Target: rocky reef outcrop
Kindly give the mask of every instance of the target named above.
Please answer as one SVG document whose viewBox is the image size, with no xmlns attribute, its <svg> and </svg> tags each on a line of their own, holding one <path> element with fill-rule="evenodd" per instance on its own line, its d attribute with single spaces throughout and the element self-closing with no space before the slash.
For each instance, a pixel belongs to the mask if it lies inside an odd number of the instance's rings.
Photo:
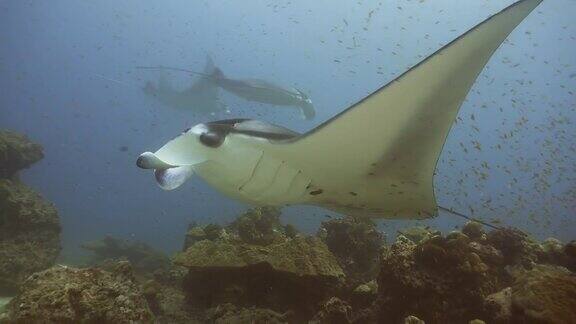
<svg viewBox="0 0 576 324">
<path fill-rule="evenodd" d="M 260 208 L 250 210 L 227 228 L 223 228 L 218 236 L 212 239 L 199 240 L 189 245 L 185 251 L 174 257 L 174 263 L 190 270 L 185 279 L 185 290 L 191 303 L 206 308 L 210 308 L 229 303 L 241 308 L 250 307 L 266 308 L 281 314 L 290 311 L 294 318 L 304 319 L 313 316 L 316 305 L 329 296 L 341 285 L 344 274 L 336 259 L 321 240 L 315 237 L 291 236 L 278 220 L 279 212 L 271 208 Z M 198 237 L 201 228 L 190 229 Z"/>
<path fill-rule="evenodd" d="M 0 323 L 27 323 L 42 318 L 44 322 L 157 323 L 335 323 L 341 324 L 378 323 L 576 323 L 576 277 L 572 271 L 575 260 L 574 241 L 564 244 L 551 238 L 539 243 L 517 229 L 503 228 L 486 232 L 479 223 L 468 223 L 461 230 L 445 234 L 423 227 L 401 230 L 393 244 L 385 245 L 383 236 L 371 221 L 354 218 L 333 219 L 323 223 L 316 236 L 306 236 L 279 222 L 280 212 L 273 208 L 256 208 L 247 211 L 230 225 L 192 225 L 187 232 L 183 251 L 173 257 L 172 264 L 159 267 L 142 267 L 140 275 L 134 275 L 128 262 L 109 262 L 121 255 L 137 264 L 156 252 L 137 244 L 108 238 L 85 245 L 102 261 L 95 267 L 83 269 L 56 267 L 34 274 L 26 280 L 19 295 L 9 303 L 8 311 L 0 314 Z"/>
<path fill-rule="evenodd" d="M 370 281 L 376 278 L 379 271 L 379 264 L 380 258 L 385 242 L 384 234 L 377 230 L 375 223 L 371 219 L 363 217 L 345 217 L 340 219 L 332 219 L 328 221 L 322 222 L 318 235 L 326 244 L 331 252 L 335 255 L 339 263 L 343 269 L 347 277 L 347 282 L 355 287 L 359 285 Z"/>
<path fill-rule="evenodd" d="M 482 319 L 492 323 L 526 322 L 551 323 L 568 323 L 565 318 L 576 319 L 570 309 L 576 301 L 576 288 L 573 284 L 574 277 L 566 267 L 562 275 L 551 275 L 549 271 L 538 271 L 544 263 L 560 260 L 565 263 L 570 257 L 565 254 L 561 256 L 557 255 L 563 248 L 548 251 L 540 244 L 516 229 L 504 228 L 485 233 L 477 223 L 468 223 L 461 232 L 456 231 L 444 236 L 439 234 L 425 235 L 421 238 L 412 240 L 401 234 L 384 254 L 378 281 L 379 295 L 377 307 L 379 322 L 400 323 L 405 316 L 414 315 L 428 323 L 466 323 L 473 320 Z M 540 309 L 541 318 L 529 317 L 536 312 Z M 564 290 L 551 288 L 563 282 Z"/>
<path fill-rule="evenodd" d="M 281 314 L 271 310 L 254 307 L 241 308 L 229 303 L 224 303 L 208 310 L 206 318 L 209 322 L 217 324 L 232 324 L 255 323 L 278 324 L 288 324 L 287 318 L 289 314 Z"/>
<path fill-rule="evenodd" d="M 511 315 L 510 319 L 516 322 L 531 323 L 576 323 L 576 275 L 563 267 L 547 265 L 538 265 L 529 270 L 523 269 L 516 273 L 516 277 L 511 289 Z"/>
<path fill-rule="evenodd" d="M 134 280 L 129 262 L 121 262 L 116 265 L 114 271 L 110 272 L 95 268 L 80 269 L 58 266 L 34 274 L 25 281 L 22 287 L 22 292 L 9 303 L 7 312 L 1 321 L 6 324 L 15 323 L 153 323 L 153 315 L 144 296 Z"/>
<path fill-rule="evenodd" d="M 469 239 L 465 234 L 455 233 L 446 237 L 438 235 L 417 244 L 400 234 L 397 240 L 384 255 L 378 282 L 380 293 L 380 317 L 381 321 L 399 322 L 408 315 L 415 315 L 420 318 L 434 323 L 451 322 L 463 322 L 478 317 L 477 307 L 482 304 L 485 296 L 500 287 L 497 274 L 487 258 L 483 259 L 474 248 L 469 245 Z M 500 261 L 499 255 L 495 251 L 493 263 Z"/>
<path fill-rule="evenodd" d="M 278 210 L 264 208 L 250 210 L 229 226 L 192 226 L 188 232 L 184 251 L 175 257 L 174 262 L 188 269 L 183 286 L 190 305 L 200 306 L 199 312 L 204 314 L 203 321 L 243 321 L 279 323 L 482 323 L 536 322 L 541 323 L 570 323 L 576 291 L 572 283 L 574 277 L 570 267 L 574 264 L 573 243 L 563 244 L 552 238 L 539 243 L 517 229 L 507 228 L 485 231 L 482 225 L 474 222 L 467 223 L 462 229 L 445 235 L 426 227 L 418 227 L 401 230 L 394 243 L 387 247 L 383 235 L 370 220 L 347 217 L 323 222 L 316 237 L 306 237 L 280 224 Z"/>
<path fill-rule="evenodd" d="M 134 242 L 120 239 L 109 236 L 107 236 L 100 240 L 83 243 L 80 247 L 92 252 L 92 259 L 88 262 L 92 265 L 96 265 L 105 266 L 105 264 L 122 260 L 126 260 L 131 263 L 136 273 L 144 275 L 153 273 L 155 271 L 168 269 L 170 265 L 170 260 L 165 254 L 151 247 L 147 244 L 142 242 Z"/>
<path fill-rule="evenodd" d="M 19 181 L 16 172 L 21 169 L 29 166 L 43 157 L 41 145 L 30 142 L 26 137 L 7 131 L 0 131 L 0 296 L 14 293 L 22 282 L 32 273 L 46 269 L 52 265 L 60 252 L 60 226 L 58 214 L 53 204 L 49 203 L 33 190 Z"/>
<path fill-rule="evenodd" d="M 28 167 L 43 158 L 43 151 L 42 146 L 29 140 L 26 136 L 10 131 L 4 130 L 0 130 L 0 178 L 12 178 L 18 171 Z"/>
</svg>

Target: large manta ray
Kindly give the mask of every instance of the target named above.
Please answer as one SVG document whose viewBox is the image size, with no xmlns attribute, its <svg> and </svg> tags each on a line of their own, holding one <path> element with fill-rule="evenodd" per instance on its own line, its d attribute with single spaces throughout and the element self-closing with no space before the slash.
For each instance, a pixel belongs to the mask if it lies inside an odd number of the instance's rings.
<svg viewBox="0 0 576 324">
<path fill-rule="evenodd" d="M 191 86 L 184 90 L 179 90 L 173 87 L 164 76 L 161 76 L 157 85 L 148 81 L 143 89 L 144 93 L 153 97 L 162 103 L 173 108 L 184 110 L 191 110 L 203 113 L 215 113 L 225 111 L 225 106 L 219 102 L 218 95 L 218 88 L 210 78 L 205 75 L 212 75 L 216 69 L 211 59 L 208 56 L 203 73 L 198 80 L 194 81 Z"/>
<path fill-rule="evenodd" d="M 217 86 L 232 94 L 249 101 L 278 106 L 291 107 L 295 107 L 299 109 L 305 119 L 308 120 L 315 118 L 315 109 L 310 98 L 302 91 L 293 87 L 284 87 L 269 81 L 254 78 L 244 79 L 231 78 L 226 76 L 219 68 L 215 67 L 210 57 L 207 58 L 209 63 L 203 73 L 180 68 L 161 66 L 138 66 L 137 69 L 161 70 L 185 72 L 190 74 L 202 76 L 202 85 L 205 85 L 205 91 L 216 91 Z"/>
<path fill-rule="evenodd" d="M 137 159 L 137 166 L 146 169 L 154 169 L 157 182 L 164 189 L 174 189 L 195 173 L 223 193 L 251 204 L 279 206 L 297 204 L 317 205 L 346 214 L 386 218 L 420 219 L 435 216 L 438 209 L 434 193 L 433 178 L 437 162 L 450 129 L 461 105 L 475 80 L 491 56 L 514 28 L 539 4 L 542 0 L 521 0 L 486 20 L 424 60 L 391 82 L 344 111 L 307 133 L 301 135 L 282 127 L 261 121 L 240 119 L 210 122 L 197 125 L 187 130 L 154 153 L 146 152 Z"/>
</svg>

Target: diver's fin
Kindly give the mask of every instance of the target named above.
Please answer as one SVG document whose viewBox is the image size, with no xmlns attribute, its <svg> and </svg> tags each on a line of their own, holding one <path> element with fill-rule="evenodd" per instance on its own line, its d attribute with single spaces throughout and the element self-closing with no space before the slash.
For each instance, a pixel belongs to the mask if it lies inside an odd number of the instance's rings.
<svg viewBox="0 0 576 324">
<path fill-rule="evenodd" d="M 194 170 L 192 166 L 181 166 L 167 169 L 158 169 L 154 171 L 156 181 L 159 186 L 164 190 L 174 190 L 180 186 L 194 174 Z"/>
<path fill-rule="evenodd" d="M 351 214 L 362 213 L 377 217 L 402 218 L 423 218 L 437 215 L 437 207 L 433 187 L 433 177 L 438 159 L 449 131 L 468 92 L 490 57 L 515 27 L 539 4 L 542 0 L 521 0 L 489 18 L 433 54 L 396 79 L 336 116 L 307 133 L 293 140 L 288 140 L 282 151 L 298 165 L 304 165 L 314 180 L 329 186 L 310 198 L 313 202 L 334 210 Z M 373 206 L 368 211 L 362 206 Z"/>
</svg>

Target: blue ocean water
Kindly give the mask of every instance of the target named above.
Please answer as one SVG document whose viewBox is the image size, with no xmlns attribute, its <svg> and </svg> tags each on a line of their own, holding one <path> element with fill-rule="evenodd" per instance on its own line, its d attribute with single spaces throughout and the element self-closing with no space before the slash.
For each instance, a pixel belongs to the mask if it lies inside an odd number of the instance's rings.
<svg viewBox="0 0 576 324">
<path fill-rule="evenodd" d="M 143 241 L 168 252 L 179 249 L 188 223 L 227 223 L 248 206 L 223 196 L 196 177 L 176 191 L 166 192 L 157 187 L 151 174 L 134 166 L 139 153 L 156 149 L 188 127 L 201 122 L 236 117 L 263 119 L 304 133 L 369 94 L 456 37 L 514 1 L 359 1 L 355 2 L 313 1 L 206 1 L 202 2 L 82 1 L 52 1 L 0 1 L 0 127 L 23 132 L 44 146 L 46 158 L 22 174 L 24 180 L 57 205 L 63 226 L 64 253 L 73 253 L 80 243 L 110 235 Z M 553 236 L 563 240 L 573 239 L 576 232 L 576 153 L 574 120 L 576 116 L 576 25 L 573 19 L 576 3 L 570 0 L 545 1 L 515 30 L 488 63 L 464 103 L 441 156 L 435 181 L 436 194 L 441 204 L 494 223 L 516 226 L 541 238 Z M 165 65 L 202 70 L 207 53 L 228 76 L 260 78 L 303 89 L 313 99 L 317 112 L 314 120 L 305 122 L 295 110 L 257 104 L 224 94 L 221 98 L 231 112 L 212 115 L 172 109 L 146 96 L 140 88 L 147 82 L 165 76 L 177 87 L 186 88 L 194 78 L 185 74 L 136 70 L 138 65 Z M 321 221 L 338 215 L 315 207 L 285 207 L 283 220 L 306 232 L 314 232 Z M 447 231 L 463 223 L 462 219 L 443 214 L 434 220 L 417 222 Z M 379 224 L 389 235 L 415 222 L 382 220 Z"/>
</svg>

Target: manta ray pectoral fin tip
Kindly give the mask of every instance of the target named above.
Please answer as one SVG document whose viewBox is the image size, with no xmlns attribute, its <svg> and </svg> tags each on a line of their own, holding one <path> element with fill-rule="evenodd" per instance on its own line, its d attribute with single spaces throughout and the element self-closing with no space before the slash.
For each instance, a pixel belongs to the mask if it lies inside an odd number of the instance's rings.
<svg viewBox="0 0 576 324">
<path fill-rule="evenodd" d="M 146 160 L 145 156 L 141 155 L 137 158 L 136 162 L 136 166 L 142 169 L 149 169 L 146 166 Z"/>
<path fill-rule="evenodd" d="M 138 157 L 136 161 L 136 165 L 140 168 L 145 169 L 167 169 L 173 167 L 173 166 L 168 164 L 164 162 L 155 155 L 154 153 L 150 152 L 144 152 Z"/>
</svg>

